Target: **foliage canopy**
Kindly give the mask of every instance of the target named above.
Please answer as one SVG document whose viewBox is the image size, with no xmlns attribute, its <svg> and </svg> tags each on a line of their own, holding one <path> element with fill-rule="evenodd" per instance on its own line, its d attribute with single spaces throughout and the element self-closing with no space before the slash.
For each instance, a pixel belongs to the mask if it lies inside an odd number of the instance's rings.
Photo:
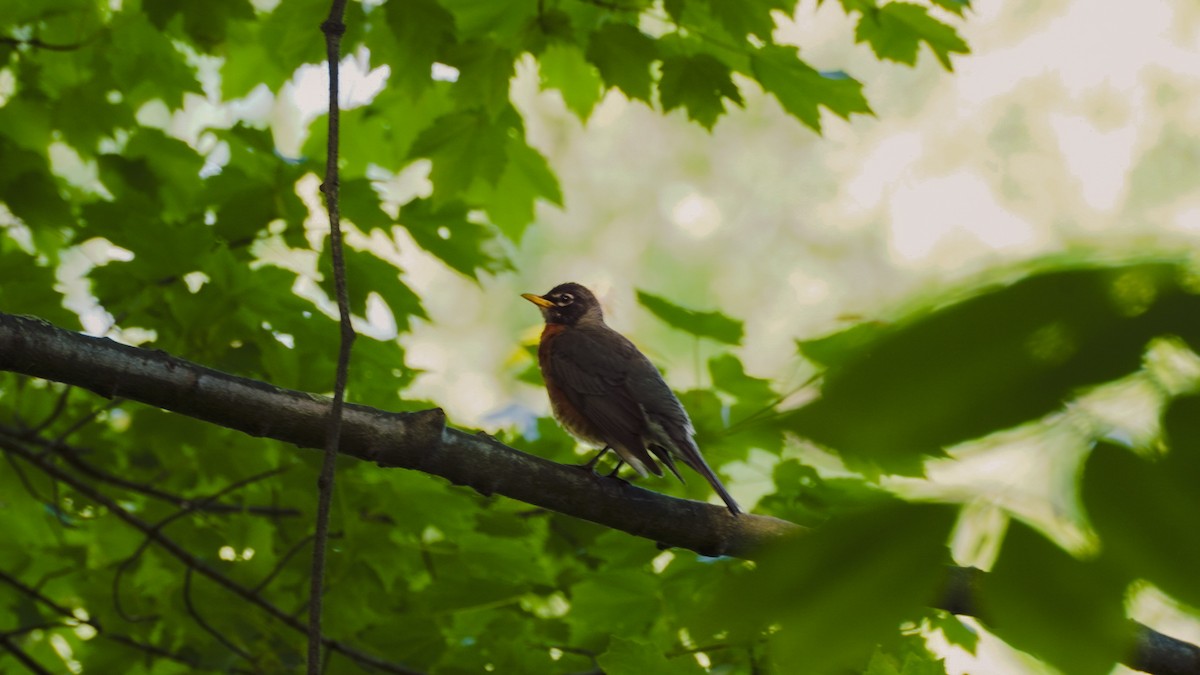
<svg viewBox="0 0 1200 675">
<path fill-rule="evenodd" d="M 938 631 L 970 650 L 978 637 L 953 617 L 924 607 L 936 591 L 958 503 L 910 504 L 879 486 L 880 474 L 916 474 L 950 447 L 1010 433 L 1070 437 L 1047 450 L 1078 460 L 1080 509 L 1072 524 L 1101 546 L 1067 551 L 1061 534 L 1012 525 L 983 602 L 1000 637 L 1071 673 L 1105 673 L 1124 648 L 1125 595 L 1138 579 L 1199 607 L 1197 539 L 1179 532 L 1179 514 L 1197 512 L 1198 401 L 1180 376 L 1200 340 L 1194 271 L 1184 262 L 1105 264 L 1052 260 L 1005 283 L 977 288 L 965 299 L 799 344 L 799 354 L 824 368 L 819 399 L 786 411 L 779 384 L 748 375 L 732 351 L 744 338 L 741 321 L 639 291 L 639 301 L 659 319 L 723 349 L 707 363 L 712 386 L 683 393 L 707 456 L 718 469 L 762 452 L 772 457 L 772 488 L 753 510 L 820 528 L 753 563 L 658 550 L 648 542 L 565 516 L 471 493 L 414 472 L 384 472 L 350 460 L 340 464 L 325 622 L 332 637 L 419 672 L 792 672 L 848 667 L 875 675 L 944 672 L 923 636 Z M 224 104 L 263 89 L 277 94 L 300 65 L 323 59 L 319 31 L 328 0 L 124 0 L 9 0 L 0 5 L 0 200 L 7 209 L 0 244 L 0 312 L 33 314 L 65 327 L 104 333 L 283 387 L 318 392 L 330 389 L 338 334 L 323 297 L 330 287 L 323 221 L 308 205 L 327 133 L 315 123 L 300 157 L 282 157 L 269 130 L 235 120 L 182 132 L 201 100 Z M 390 69 L 384 91 L 342 116 L 341 210 L 360 235 L 347 254 L 352 309 L 360 316 L 381 301 L 402 333 L 427 313 L 395 263 L 399 232 L 452 269 L 474 279 L 512 269 L 505 251 L 533 224 L 538 201 L 565 206 L 553 166 L 529 141 L 509 84 L 519 70 L 536 66 L 542 88 L 559 90 L 566 107 L 584 121 L 611 91 L 711 128 L 758 86 L 801 123 L 819 132 L 823 115 L 870 114 L 860 83 L 843 72 L 821 72 L 773 37 L 777 17 L 797 10 L 787 0 L 392 0 L 350 4 L 344 43 Z M 5 534 L 0 582 L 0 668 L 15 668 L 21 653 L 54 672 L 76 664 L 86 672 L 288 672 L 302 662 L 301 636 L 287 624 L 227 594 L 116 512 L 147 522 L 205 564 L 291 613 L 303 608 L 316 455 L 161 411 L 3 372 L 0 376 L 0 436 L 8 464 L 0 474 L 0 523 Z M 914 64 L 923 44 L 946 69 L 968 49 L 954 28 L 968 3 L 840 0 L 878 59 Z M 405 394 L 414 376 L 396 339 L 361 338 L 355 345 L 349 399 L 387 409 L 428 407 Z M 1114 382 L 1142 384 L 1165 414 L 1162 432 L 1129 438 L 1063 404 Z M 545 418 L 533 434 L 504 431 L 501 440 L 562 462 L 576 461 L 571 441 Z M 428 170 L 430 194 L 390 199 L 378 182 L 414 166 Z M 31 449 L 91 489 L 58 478 L 11 448 Z M 811 466 L 814 453 L 841 458 L 848 470 L 832 475 Z M 704 500 L 708 488 L 694 481 L 662 489 Z M 355 659 L 332 655 L 328 672 L 359 672 Z"/>
</svg>

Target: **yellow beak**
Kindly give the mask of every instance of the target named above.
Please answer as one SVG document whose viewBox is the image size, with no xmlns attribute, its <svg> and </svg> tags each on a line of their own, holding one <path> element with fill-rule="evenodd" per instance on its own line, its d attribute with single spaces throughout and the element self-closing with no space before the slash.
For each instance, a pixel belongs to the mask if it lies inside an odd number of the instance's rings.
<svg viewBox="0 0 1200 675">
<path fill-rule="evenodd" d="M 540 296 L 529 293 L 525 293 L 520 296 L 541 308 L 546 308 L 554 306 L 554 303 Z"/>
</svg>

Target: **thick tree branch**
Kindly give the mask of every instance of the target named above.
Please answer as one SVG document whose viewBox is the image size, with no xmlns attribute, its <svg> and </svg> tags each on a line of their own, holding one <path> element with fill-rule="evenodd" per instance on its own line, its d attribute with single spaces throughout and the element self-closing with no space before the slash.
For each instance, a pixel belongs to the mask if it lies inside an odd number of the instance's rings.
<svg viewBox="0 0 1200 675">
<path fill-rule="evenodd" d="M 446 428 L 444 414 L 438 409 L 414 413 L 389 413 L 362 406 L 347 404 L 340 447 L 342 453 L 385 466 L 414 469 L 442 477 L 485 494 L 498 494 L 672 545 L 711 555 L 747 556 L 762 544 L 801 528 L 789 522 L 763 516 L 733 517 L 721 506 L 673 498 L 514 450 L 488 437 Z M 121 396 L 240 431 L 314 449 L 323 448 L 330 402 L 327 398 L 287 389 L 209 369 L 155 350 L 141 349 L 60 329 L 38 319 L 0 314 L 0 369 L 76 385 L 106 397 Z"/>
<path fill-rule="evenodd" d="M 750 514 L 734 519 L 723 507 L 663 495 L 515 450 L 488 437 L 446 428 L 443 412 L 437 409 L 415 413 L 393 413 L 347 404 L 340 452 L 387 467 L 402 467 L 440 476 L 488 495 L 498 494 L 660 542 L 662 546 L 686 548 L 708 555 L 752 556 L 757 548 L 778 538 L 802 532 L 803 528 L 784 520 Z M 258 436 L 266 436 L 303 447 L 319 449 L 323 445 L 329 400 L 212 370 L 157 351 L 136 348 L 64 330 L 37 319 L 0 313 L 0 369 L 79 386 L 105 396 L 121 396 Z M 1137 647 L 1126 664 L 1159 675 L 1200 674 L 1200 648 L 1137 625 Z M 982 573 L 953 567 L 939 607 L 957 613 L 976 615 L 972 599 Z"/>
</svg>

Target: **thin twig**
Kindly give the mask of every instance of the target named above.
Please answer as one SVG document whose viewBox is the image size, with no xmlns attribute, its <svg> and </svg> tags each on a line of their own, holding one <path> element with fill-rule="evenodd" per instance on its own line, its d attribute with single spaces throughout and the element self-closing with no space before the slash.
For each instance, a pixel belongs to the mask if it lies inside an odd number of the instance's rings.
<svg viewBox="0 0 1200 675">
<path fill-rule="evenodd" d="M 346 0 L 332 0 L 328 18 L 320 25 L 325 38 L 329 80 L 327 154 L 325 177 L 321 188 L 325 196 L 330 225 L 330 248 L 339 316 L 340 338 L 333 397 L 326 435 L 323 461 L 318 483 L 318 499 L 311 570 L 308 628 L 307 675 L 319 675 L 321 670 L 321 616 L 326 546 L 335 475 L 335 462 L 339 446 L 345 389 L 351 350 L 355 336 L 350 314 L 340 222 L 338 161 L 339 143 L 339 75 L 341 38 L 345 31 L 343 19 Z"/>
<path fill-rule="evenodd" d="M 307 632 L 305 625 L 270 602 L 236 582 L 218 572 L 173 539 L 153 529 L 150 524 L 123 508 L 115 501 L 80 479 L 62 470 L 44 458 L 5 437 L 0 435 L 0 447 L 35 465 L 40 469 L 106 508 L 116 517 L 149 536 L 167 552 L 188 567 L 212 580 L 232 593 L 257 606 L 273 618 L 302 634 Z M 398 664 L 392 663 L 350 647 L 337 640 L 322 636 L 322 641 L 328 648 L 338 651 L 363 665 L 376 668 L 385 672 L 412 675 L 420 672 Z"/>
<path fill-rule="evenodd" d="M 26 667 L 31 672 L 40 675 L 53 675 L 52 671 L 47 669 L 42 666 L 27 653 L 15 644 L 16 641 L 6 636 L 0 636 L 0 647 L 4 648 Z"/>
<path fill-rule="evenodd" d="M 135 481 L 107 472 L 84 460 L 83 456 L 87 451 L 81 448 L 27 433 L 20 433 L 16 430 L 0 425 L 0 434 L 7 434 L 17 440 L 41 447 L 53 450 L 74 468 L 96 480 L 170 503 L 181 508 L 188 508 L 209 513 L 241 513 L 274 517 L 293 517 L 301 514 L 298 509 L 288 507 L 239 505 L 235 504 L 213 503 L 208 499 L 203 500 L 203 506 L 199 505 L 198 500 L 163 490 L 147 483 Z"/>
<path fill-rule="evenodd" d="M 286 468 L 276 468 L 236 481 L 210 496 L 189 505 L 150 526 L 153 532 L 160 532 L 170 523 L 203 507 L 207 504 L 250 484 L 258 482 L 283 472 Z M 135 551 L 119 564 L 113 579 L 112 588 L 114 607 L 122 618 L 132 622 L 147 621 L 157 619 L 159 615 L 131 616 L 126 613 L 120 602 L 120 586 L 124 575 L 140 557 L 153 541 L 148 535 Z"/>
<path fill-rule="evenodd" d="M 42 497 L 33 486 L 24 472 L 23 468 L 13 460 L 13 458 L 6 453 L 4 458 L 8 461 L 19 481 L 34 500 L 43 504 L 51 504 L 48 500 Z"/>
<path fill-rule="evenodd" d="M 202 618 L 192 601 L 191 592 L 191 586 L 193 571 L 189 566 L 185 572 L 183 595 L 186 610 L 197 624 L 228 649 L 251 664 L 255 664 L 255 658 Z"/>
<path fill-rule="evenodd" d="M 270 573 L 265 576 L 259 583 L 252 587 L 251 591 L 257 593 L 261 591 L 281 572 L 292 557 L 304 547 L 313 537 L 313 535 L 307 535 L 292 545 L 292 546 L 280 559 Z"/>
<path fill-rule="evenodd" d="M 0 632 L 0 638 L 9 638 L 18 637 L 34 631 L 41 631 L 54 629 L 60 627 L 65 627 L 64 624 L 56 622 L 43 622 L 24 626 L 14 629 Z"/>
<path fill-rule="evenodd" d="M 47 417 L 40 423 L 28 430 L 30 434 L 38 434 L 56 421 L 65 409 L 70 395 L 75 388 L 67 385 L 57 399 L 55 406 Z"/>
<path fill-rule="evenodd" d="M 53 441 L 55 444 L 64 442 L 65 440 L 88 424 L 95 420 L 101 414 L 114 408 L 125 400 L 118 397 L 114 397 L 103 405 L 94 409 L 82 417 L 57 436 Z"/>
<path fill-rule="evenodd" d="M 57 44 L 47 43 L 37 38 L 25 39 L 21 39 L 10 37 L 0 37 L 0 44 L 7 44 L 15 46 L 27 46 L 50 51 L 54 51 L 65 52 L 78 50 L 87 44 L 92 38 L 79 43 L 69 44 Z"/>
<path fill-rule="evenodd" d="M 98 634 L 108 639 L 155 656 L 159 656 L 193 667 L 197 666 L 195 661 L 165 649 L 136 640 L 125 635 L 112 633 L 106 630 L 99 621 L 94 618 L 79 618 L 74 612 L 51 599 L 43 594 L 35 588 L 24 583 L 15 577 L 0 569 L 0 580 L 8 584 L 29 597 L 71 621 L 75 621 L 89 626 L 96 630 Z M 68 628 L 74 628 L 69 624 L 63 624 Z"/>
<path fill-rule="evenodd" d="M 534 647 L 549 650 L 557 650 L 561 652 L 584 657 L 589 659 L 594 667 L 599 667 L 597 658 L 598 654 L 596 651 L 583 648 L 574 647 L 563 645 L 541 644 L 536 644 Z"/>
</svg>

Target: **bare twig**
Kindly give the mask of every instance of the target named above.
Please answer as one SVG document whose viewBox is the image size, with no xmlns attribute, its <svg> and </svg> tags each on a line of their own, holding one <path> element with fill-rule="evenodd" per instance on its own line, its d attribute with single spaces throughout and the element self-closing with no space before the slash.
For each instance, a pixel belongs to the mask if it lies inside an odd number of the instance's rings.
<svg viewBox="0 0 1200 675">
<path fill-rule="evenodd" d="M 99 621 L 93 618 L 81 618 L 69 609 L 57 603 L 43 594 L 35 588 L 22 582 L 14 576 L 0 569 L 0 579 L 17 590 L 69 620 L 88 625 L 96 630 L 98 634 L 108 639 L 155 656 L 161 657 L 196 668 L 197 663 L 193 660 L 157 646 L 144 643 L 124 635 L 112 633 L 106 630 Z M 64 627 L 72 628 L 71 624 L 64 624 Z"/>
<path fill-rule="evenodd" d="M 75 422 L 55 437 L 54 442 L 61 443 L 88 424 L 95 420 L 100 415 L 114 408 L 122 402 L 122 399 L 116 397 L 95 408 Z"/>
<path fill-rule="evenodd" d="M 197 624 L 228 649 L 251 664 L 255 664 L 255 658 L 201 617 L 192 600 L 191 587 L 193 571 L 189 566 L 185 571 L 183 594 L 186 610 Z"/>
<path fill-rule="evenodd" d="M 241 513 L 274 517 L 292 517 L 300 515 L 300 511 L 294 508 L 286 507 L 243 505 L 215 503 L 208 499 L 199 500 L 163 490 L 147 483 L 136 481 L 105 471 L 83 459 L 86 450 L 57 441 L 26 433 L 0 425 L 0 434 L 6 434 L 17 440 L 33 445 L 53 450 L 73 467 L 81 472 L 99 481 L 170 503 L 178 507 L 209 513 Z"/>
<path fill-rule="evenodd" d="M 0 435 L 0 446 L 23 459 L 106 508 L 116 517 L 144 533 L 168 553 L 188 567 L 213 581 L 239 597 L 259 607 L 270 616 L 302 634 L 306 634 L 307 630 L 304 624 L 257 594 L 218 572 L 174 540 L 153 528 L 150 524 L 123 508 L 116 502 L 87 483 L 64 471 L 39 455 Z M 389 662 L 365 653 L 328 637 L 322 637 L 325 646 L 341 653 L 359 663 L 385 672 L 411 675 L 418 672 L 401 665 Z"/>
<path fill-rule="evenodd" d="M 339 75 L 341 38 L 345 31 L 343 19 L 346 0 L 332 0 L 328 18 L 320 25 L 325 38 L 329 82 L 328 89 L 328 124 L 326 170 L 321 189 L 325 196 L 330 226 L 330 249 L 339 317 L 340 339 L 335 378 L 333 403 L 330 408 L 321 472 L 318 479 L 318 499 L 311 570 L 308 628 L 307 675 L 320 675 L 321 620 L 326 544 L 335 477 L 335 462 L 340 442 L 344 397 L 351 351 L 355 336 L 350 314 L 340 222 L 338 161 L 339 141 Z"/>
<path fill-rule="evenodd" d="M 41 675 L 54 675 L 51 671 L 42 666 L 27 653 L 18 646 L 15 640 L 7 636 L 0 636 L 0 647 L 2 647 L 14 656 L 28 671 Z"/>
<path fill-rule="evenodd" d="M 32 632 L 39 631 L 49 630 L 64 626 L 65 625 L 57 622 L 42 622 L 22 626 L 11 630 L 4 631 L 0 631 L 0 638 L 7 638 L 18 637 Z"/>
<path fill-rule="evenodd" d="M 5 457 L 12 468 L 19 481 L 32 498 L 36 501 L 45 504 L 53 505 L 56 510 L 58 506 L 47 499 L 42 497 L 34 487 L 26 475 L 23 468 L 10 457 L 6 453 Z"/>
<path fill-rule="evenodd" d="M 153 532 L 160 532 L 170 523 L 188 514 L 201 509 L 207 504 L 248 485 L 282 473 L 285 468 L 275 468 L 234 482 L 208 497 L 190 504 L 171 515 L 149 526 Z M 140 557 L 153 541 L 148 535 L 133 553 L 119 564 L 113 579 L 112 588 L 114 607 L 125 620 L 135 622 L 157 619 L 158 615 L 138 616 L 129 616 L 121 606 L 120 584 L 124 575 Z"/>
<path fill-rule="evenodd" d="M 26 46 L 51 51 L 65 52 L 74 51 L 80 49 L 88 43 L 92 38 L 83 41 L 78 43 L 68 44 L 59 44 L 47 43 L 38 38 L 22 39 L 4 36 L 0 38 L 0 44 L 7 44 L 15 46 Z"/>
<path fill-rule="evenodd" d="M 38 434 L 56 421 L 65 409 L 70 395 L 74 388 L 67 385 L 63 390 L 59 396 L 54 407 L 44 420 L 29 430 L 30 434 Z"/>
</svg>

